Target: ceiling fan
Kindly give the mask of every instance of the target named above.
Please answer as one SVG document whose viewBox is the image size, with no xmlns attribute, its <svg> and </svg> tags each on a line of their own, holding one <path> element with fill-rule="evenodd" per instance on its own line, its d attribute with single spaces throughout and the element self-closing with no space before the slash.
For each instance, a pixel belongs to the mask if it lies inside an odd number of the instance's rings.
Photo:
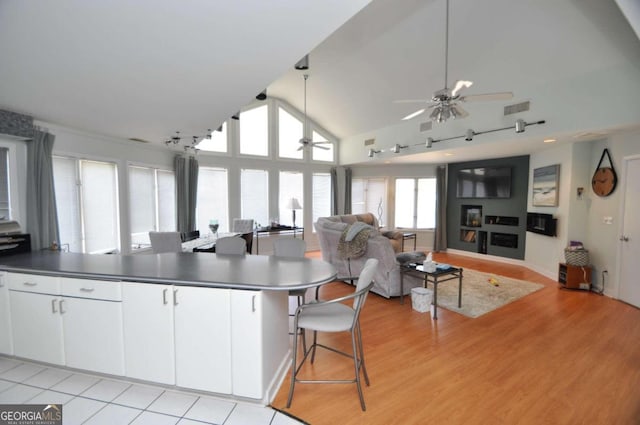
<svg viewBox="0 0 640 425">
<path fill-rule="evenodd" d="M 393 101 L 396 103 L 427 103 L 426 107 L 418 110 L 402 118 L 404 120 L 409 120 L 420 115 L 429 109 L 433 109 L 429 116 L 430 119 L 439 123 L 445 121 L 451 117 L 456 118 L 463 118 L 469 115 L 459 104 L 460 102 L 477 101 L 506 100 L 513 98 L 513 92 L 501 92 L 461 96 L 460 91 L 473 85 L 473 81 L 463 80 L 458 80 L 451 90 L 448 85 L 449 16 L 449 0 L 446 0 L 446 22 L 445 45 L 445 59 L 444 88 L 435 92 L 431 99 L 410 99 Z"/>
<path fill-rule="evenodd" d="M 313 147 L 325 150 L 329 150 L 331 148 L 321 145 L 330 144 L 332 143 L 328 141 L 319 141 L 315 142 L 310 138 L 306 136 L 310 133 L 308 131 L 307 104 L 307 80 L 309 76 L 308 74 L 304 74 L 304 114 L 303 131 L 303 135 L 299 142 L 301 145 L 297 150 L 299 151 L 308 147 Z"/>
</svg>

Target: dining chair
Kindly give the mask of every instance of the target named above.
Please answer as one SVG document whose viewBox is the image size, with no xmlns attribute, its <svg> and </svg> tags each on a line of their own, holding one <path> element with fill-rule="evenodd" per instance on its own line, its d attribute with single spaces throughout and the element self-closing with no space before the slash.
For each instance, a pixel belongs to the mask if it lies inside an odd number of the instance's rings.
<svg viewBox="0 0 640 425">
<path fill-rule="evenodd" d="M 152 250 L 155 253 L 178 252 L 182 252 L 182 241 L 180 232 L 160 232 L 151 231 L 149 234 Z"/>
<path fill-rule="evenodd" d="M 237 237 L 223 237 L 216 240 L 216 245 L 215 250 L 216 254 L 244 255 L 246 252 L 246 242 L 243 238 Z"/>
<path fill-rule="evenodd" d="M 246 243 L 246 247 L 247 253 L 251 254 L 252 248 L 254 221 L 253 219 L 248 219 L 234 218 L 232 225 L 232 232 L 241 234 L 243 239 L 245 239 Z"/>
<path fill-rule="evenodd" d="M 273 241 L 274 256 L 280 257 L 304 258 L 306 250 L 306 244 L 303 239 L 291 238 L 278 238 Z M 295 289 L 288 292 L 289 297 L 296 297 L 297 301 L 297 308 L 304 303 L 306 293 L 306 289 Z M 291 332 L 290 335 L 298 334 L 302 336 L 303 346 L 303 351 L 306 351 L 306 338 L 304 330 L 298 330 L 298 332 Z M 290 318 L 294 316 L 294 314 L 289 314 Z"/>
<path fill-rule="evenodd" d="M 303 359 L 298 366 L 297 361 L 297 338 L 294 338 L 290 388 L 287 403 L 287 409 L 291 406 L 295 384 L 300 383 L 356 383 L 362 411 L 366 410 L 361 384 L 360 375 L 362 371 L 366 385 L 370 385 L 365 363 L 359 317 L 368 293 L 374 284 L 373 277 L 378 265 L 378 260 L 372 258 L 367 260 L 359 276 L 358 282 L 354 293 L 334 299 L 303 304 L 296 310 L 294 321 L 294 330 L 303 329 L 313 331 L 313 343 L 304 353 Z M 311 379 L 298 379 L 298 373 L 311 353 L 311 363 L 314 362 L 317 347 L 323 348 L 333 352 L 353 359 L 355 375 L 354 379 L 331 380 Z M 317 342 L 317 332 L 345 332 L 350 331 L 352 352 L 348 353 Z M 353 300 L 352 306 L 342 303 L 348 300 Z"/>
</svg>

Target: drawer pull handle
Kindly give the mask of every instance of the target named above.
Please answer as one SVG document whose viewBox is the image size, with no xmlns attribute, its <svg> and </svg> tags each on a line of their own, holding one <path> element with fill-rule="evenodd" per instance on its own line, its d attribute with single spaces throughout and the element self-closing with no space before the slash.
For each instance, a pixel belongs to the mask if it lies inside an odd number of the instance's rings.
<svg viewBox="0 0 640 425">
<path fill-rule="evenodd" d="M 33 282 L 25 282 L 23 283 L 25 286 L 29 286 L 32 287 L 37 286 L 37 283 Z"/>
<path fill-rule="evenodd" d="M 178 301 L 177 297 L 178 289 L 174 289 L 173 293 L 174 301 L 173 303 L 175 307 L 176 306 L 178 305 Z"/>
<path fill-rule="evenodd" d="M 164 289 L 163 292 L 163 305 L 167 305 L 167 289 Z"/>
<path fill-rule="evenodd" d="M 80 287 L 80 291 L 85 292 L 89 292 L 89 293 L 94 291 L 94 288 L 86 288 L 82 287 L 81 289 Z"/>
<path fill-rule="evenodd" d="M 256 295 L 252 296 L 252 312 L 255 312 L 256 310 L 255 299 L 256 301 L 256 296 L 254 296 Z"/>
<path fill-rule="evenodd" d="M 63 306 L 64 300 L 61 300 L 60 303 L 60 314 L 63 314 L 67 312 L 63 309 Z"/>
<path fill-rule="evenodd" d="M 51 303 L 52 309 L 52 313 L 57 313 L 56 305 L 57 301 L 56 299 L 52 299 Z"/>
</svg>

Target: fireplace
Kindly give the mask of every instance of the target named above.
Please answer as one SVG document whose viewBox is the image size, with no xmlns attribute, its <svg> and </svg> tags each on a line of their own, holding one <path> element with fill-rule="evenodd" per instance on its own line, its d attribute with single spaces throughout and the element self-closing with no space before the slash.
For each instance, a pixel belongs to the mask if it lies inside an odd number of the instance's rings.
<svg viewBox="0 0 640 425">
<path fill-rule="evenodd" d="M 496 246 L 511 248 L 517 248 L 518 244 L 518 235 L 516 234 L 501 233 L 497 232 L 492 232 L 490 238 L 490 244 Z"/>
</svg>

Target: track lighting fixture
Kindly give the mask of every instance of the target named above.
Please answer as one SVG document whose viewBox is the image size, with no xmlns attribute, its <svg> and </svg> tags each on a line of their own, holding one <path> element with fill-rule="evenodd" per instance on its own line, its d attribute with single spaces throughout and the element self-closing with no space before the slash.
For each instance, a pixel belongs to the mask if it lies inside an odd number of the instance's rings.
<svg viewBox="0 0 640 425">
<path fill-rule="evenodd" d="M 235 120 L 239 120 L 240 118 L 240 111 L 239 111 L 233 115 L 232 116 L 231 118 Z"/>
<path fill-rule="evenodd" d="M 398 153 L 403 149 L 410 147 L 406 145 L 403 146 L 399 144 L 396 143 L 391 149 L 391 152 L 396 153 Z"/>
<path fill-rule="evenodd" d="M 429 136 L 424 143 L 415 144 L 412 146 L 423 146 L 428 149 L 432 147 L 433 143 L 463 138 L 467 141 L 473 141 L 474 136 L 511 129 L 515 129 L 517 134 L 524 132 L 526 126 L 545 124 L 546 120 L 541 120 L 528 123 L 519 118 L 513 126 L 481 131 L 475 131 L 472 129 L 468 129 L 463 135 L 450 137 L 436 140 Z M 401 149 L 409 148 L 411 146 L 407 145 L 403 146 L 397 143 L 389 149 L 390 152 L 399 153 Z M 376 150 L 369 148 L 367 156 L 372 159 L 376 154 L 384 152 L 382 150 Z"/>
<path fill-rule="evenodd" d="M 300 70 L 308 70 L 309 68 L 309 55 L 307 54 L 294 65 L 295 69 Z"/>
<path fill-rule="evenodd" d="M 467 141 L 472 141 L 475 134 L 473 130 L 472 129 L 468 129 L 466 132 L 465 139 Z"/>
<path fill-rule="evenodd" d="M 259 93 L 256 97 L 256 99 L 262 101 L 266 100 L 267 96 L 267 91 L 265 88 L 263 91 Z"/>
</svg>

